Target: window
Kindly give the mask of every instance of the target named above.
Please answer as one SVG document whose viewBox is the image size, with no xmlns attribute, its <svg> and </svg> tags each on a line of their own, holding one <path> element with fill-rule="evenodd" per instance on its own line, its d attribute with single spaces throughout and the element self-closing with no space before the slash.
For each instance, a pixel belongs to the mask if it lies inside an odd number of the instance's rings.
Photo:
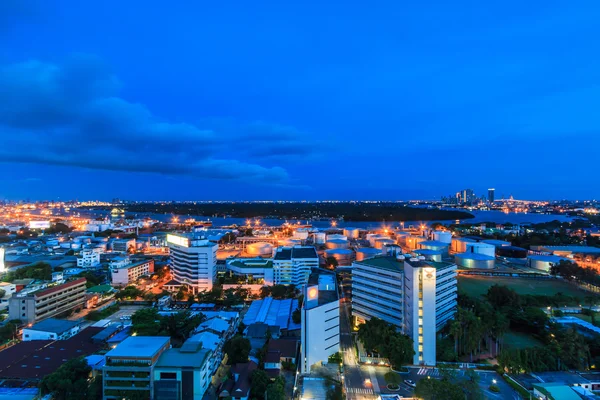
<svg viewBox="0 0 600 400">
<path fill-rule="evenodd" d="M 160 375 L 160 379 L 177 379 L 177 373 L 173 372 L 161 372 Z"/>
</svg>

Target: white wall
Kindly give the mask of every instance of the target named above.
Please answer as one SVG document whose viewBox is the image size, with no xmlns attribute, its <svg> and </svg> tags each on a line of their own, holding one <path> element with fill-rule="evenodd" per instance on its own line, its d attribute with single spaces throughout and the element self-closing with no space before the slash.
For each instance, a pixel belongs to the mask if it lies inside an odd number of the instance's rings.
<svg viewBox="0 0 600 400">
<path fill-rule="evenodd" d="M 302 327 L 301 332 L 301 373 L 310 373 L 311 366 L 320 362 L 327 363 L 328 357 L 340 351 L 339 308 L 339 301 L 335 301 L 308 310 L 303 308 L 301 315 L 302 319 L 301 323 Z"/>
</svg>

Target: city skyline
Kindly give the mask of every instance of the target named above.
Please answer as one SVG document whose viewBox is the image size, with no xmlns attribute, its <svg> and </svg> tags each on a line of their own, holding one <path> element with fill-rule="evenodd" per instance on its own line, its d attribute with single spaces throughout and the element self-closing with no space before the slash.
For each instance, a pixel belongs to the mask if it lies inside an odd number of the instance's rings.
<svg viewBox="0 0 600 400">
<path fill-rule="evenodd" d="M 496 9 L 488 4 L 461 6 L 438 3 L 433 6 L 388 3 L 377 9 L 351 4 L 342 10 L 332 5 L 290 4 L 240 5 L 190 4 L 178 7 L 132 2 L 125 4 L 108 1 L 94 7 L 76 2 L 7 1 L 0 4 L 0 103 L 7 105 L 0 110 L 0 160 L 5 171 L 0 181 L 0 199 L 39 199 L 226 200 L 315 200 L 319 199 L 430 200 L 471 187 L 479 197 L 495 186 L 497 200 L 504 196 L 530 200 L 591 199 L 600 197 L 592 168 L 567 166 L 564 159 L 600 144 L 596 131 L 600 126 L 592 108 L 600 94 L 594 83 L 599 77 L 600 56 L 592 39 L 600 30 L 596 23 L 597 6 L 515 4 Z"/>
</svg>

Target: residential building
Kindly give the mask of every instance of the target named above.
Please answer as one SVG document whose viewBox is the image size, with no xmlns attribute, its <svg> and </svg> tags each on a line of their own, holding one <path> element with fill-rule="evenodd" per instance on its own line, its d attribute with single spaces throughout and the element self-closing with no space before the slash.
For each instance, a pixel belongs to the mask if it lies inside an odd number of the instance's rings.
<svg viewBox="0 0 600 400">
<path fill-rule="evenodd" d="M 419 365 L 436 365 L 436 334 L 447 322 L 453 318 L 457 307 L 457 294 L 456 265 L 451 263 L 428 261 L 416 258 L 406 260 L 401 256 L 397 257 L 381 256 L 353 263 L 352 276 L 352 313 L 356 325 L 372 318 L 378 318 L 396 326 L 401 331 L 412 338 L 415 352 L 413 363 Z"/>
<path fill-rule="evenodd" d="M 109 262 L 109 268 L 120 268 L 125 266 L 131 263 L 131 258 L 127 255 L 118 255 L 120 256 L 113 257 Z"/>
<path fill-rule="evenodd" d="M 247 259 L 239 258 L 241 259 L 231 258 L 226 261 L 226 270 L 229 271 L 235 275 L 244 277 L 248 282 L 265 285 L 273 285 L 273 261 L 269 259 L 257 258 Z"/>
<path fill-rule="evenodd" d="M 258 366 L 255 362 L 251 361 L 245 363 L 239 363 L 232 366 L 230 370 L 232 377 L 223 384 L 218 394 L 219 398 L 230 398 L 234 400 L 247 400 L 249 399 L 251 384 L 251 378 L 252 372 L 256 370 Z"/>
<path fill-rule="evenodd" d="M 161 355 L 170 348 L 170 337 L 130 336 L 106 354 L 106 363 L 103 369 L 103 400 L 115 400 L 129 397 L 154 399 L 154 369 Z"/>
<path fill-rule="evenodd" d="M 154 378 L 154 398 L 162 400 L 201 400 L 203 397 L 211 381 L 212 375 L 210 361 L 212 352 L 210 350 L 203 348 L 203 343 L 187 340 L 182 347 L 177 349 L 173 348 L 163 352 L 155 366 L 153 374 Z"/>
<path fill-rule="evenodd" d="M 2 297 L 0 297 L 0 310 L 3 310 L 9 307 L 9 301 L 12 296 L 17 290 L 17 286 L 13 283 L 4 282 L 0 282 L 0 290 L 4 291 L 4 293 Z"/>
<path fill-rule="evenodd" d="M 267 352 L 264 359 L 264 370 L 273 378 L 279 376 L 281 369 L 285 363 L 295 364 L 298 350 L 298 341 L 294 338 L 285 338 L 281 339 L 270 339 L 268 343 Z"/>
<path fill-rule="evenodd" d="M 304 292 L 304 301 L 301 312 L 301 346 L 300 365 L 302 374 L 307 374 L 311 372 L 311 367 L 318 363 L 327 363 L 328 357 L 340 351 L 340 306 L 336 282 L 335 274 L 324 272 L 312 273 Z"/>
<path fill-rule="evenodd" d="M 319 259 L 316 250 L 313 246 L 295 246 L 293 247 L 279 247 L 276 251 L 273 261 L 273 272 L 274 284 L 280 284 L 302 286 L 306 284 L 311 272 L 311 268 L 319 268 Z"/>
<path fill-rule="evenodd" d="M 86 300 L 86 278 L 80 278 L 75 280 L 33 292 L 27 292 L 25 291 L 14 294 L 9 301 L 9 320 L 20 320 L 27 324 L 36 322 L 76 309 L 84 307 Z"/>
<path fill-rule="evenodd" d="M 127 264 L 123 266 L 114 268 L 110 268 L 112 284 L 125 286 L 136 281 L 142 276 L 148 276 L 154 273 L 154 259 L 148 259 Z"/>
<path fill-rule="evenodd" d="M 72 337 L 79 332 L 80 328 L 79 322 L 52 318 L 48 318 L 29 327 L 23 328 L 22 341 L 43 340 L 66 340 Z"/>
<path fill-rule="evenodd" d="M 182 286 L 186 286 L 195 294 L 207 290 L 211 290 L 216 279 L 216 265 L 218 244 L 211 242 L 203 236 L 197 233 L 193 233 L 186 235 L 179 235 L 171 234 L 167 235 L 170 251 L 170 263 L 173 280 L 164 285 L 167 290 L 177 290 Z"/>
<path fill-rule="evenodd" d="M 100 253 L 96 252 L 91 249 L 83 249 L 77 259 L 77 267 L 84 268 L 94 268 L 100 265 Z"/>
</svg>

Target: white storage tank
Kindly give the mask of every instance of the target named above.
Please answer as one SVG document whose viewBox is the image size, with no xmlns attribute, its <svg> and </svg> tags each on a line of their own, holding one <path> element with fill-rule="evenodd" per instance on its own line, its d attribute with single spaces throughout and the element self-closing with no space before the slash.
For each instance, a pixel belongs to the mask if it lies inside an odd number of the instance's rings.
<svg viewBox="0 0 600 400">
<path fill-rule="evenodd" d="M 343 233 L 347 238 L 352 239 L 358 239 L 359 237 L 360 232 L 359 228 L 356 228 L 348 227 L 343 229 Z"/>
<path fill-rule="evenodd" d="M 487 255 L 493 257 L 495 256 L 495 246 L 490 244 L 479 242 L 473 242 L 471 243 L 466 243 L 466 253 L 471 253 L 482 254 Z"/>
<path fill-rule="evenodd" d="M 478 269 L 493 269 L 495 266 L 495 257 L 484 254 L 474 253 L 461 253 L 455 255 L 455 262 L 458 266 L 463 268 Z"/>
<path fill-rule="evenodd" d="M 442 251 L 427 249 L 418 249 L 413 251 L 417 256 L 421 256 L 425 257 L 426 260 L 428 260 L 436 262 L 441 262 L 442 260 Z"/>
<path fill-rule="evenodd" d="M 414 250 L 418 248 L 419 248 L 419 243 L 423 242 L 427 240 L 428 239 L 422 236 L 416 236 L 412 235 L 407 237 L 406 238 L 406 247 L 410 250 Z"/>
<path fill-rule="evenodd" d="M 304 229 L 298 229 L 293 232 L 293 237 L 294 239 L 305 240 L 308 238 L 308 230 Z"/>
<path fill-rule="evenodd" d="M 481 243 L 485 243 L 493 245 L 496 247 L 506 247 L 511 246 L 511 243 L 506 241 L 490 239 L 485 239 L 487 240 L 482 240 Z"/>
<path fill-rule="evenodd" d="M 446 253 L 448 252 L 448 247 L 449 247 L 448 243 L 432 240 L 426 240 L 428 241 L 423 241 L 418 244 L 419 249 L 425 249 L 441 251 L 441 252 Z"/>
<path fill-rule="evenodd" d="M 349 244 L 347 240 L 335 239 L 331 239 L 333 240 L 328 240 L 325 244 L 326 248 L 329 249 L 344 249 L 348 248 Z"/>
<path fill-rule="evenodd" d="M 399 245 L 395 244 L 384 244 L 383 248 L 382 249 L 382 254 L 390 256 L 394 256 L 394 257 L 399 254 L 402 254 L 402 249 Z"/>
<path fill-rule="evenodd" d="M 298 245 L 302 245 L 302 241 L 297 239 L 284 239 L 279 242 L 280 246 L 287 247 L 293 247 Z"/>
<path fill-rule="evenodd" d="M 334 240 L 347 240 L 347 238 L 345 235 L 337 234 L 331 234 L 327 235 L 327 241 Z"/>
<path fill-rule="evenodd" d="M 254 256 L 266 256 L 271 257 L 273 254 L 273 247 L 270 243 L 260 242 L 255 243 L 251 243 L 246 246 L 246 251 L 249 255 Z"/>
<path fill-rule="evenodd" d="M 383 249 L 385 245 L 392 245 L 396 243 L 394 240 L 387 237 L 383 237 L 385 238 L 378 238 L 375 240 L 374 247 L 379 249 Z"/>
<path fill-rule="evenodd" d="M 466 244 L 469 243 L 474 243 L 474 241 L 470 239 L 459 237 L 455 237 L 457 238 L 452 238 L 451 247 L 452 251 L 456 253 L 462 253 L 466 252 Z"/>
<path fill-rule="evenodd" d="M 326 241 L 326 233 L 324 232 L 318 232 L 314 233 L 314 239 L 316 244 L 324 244 Z"/>
<path fill-rule="evenodd" d="M 396 240 L 399 245 L 406 245 L 406 238 L 410 236 L 410 232 L 398 231 L 396 233 L 395 231 Z"/>
<path fill-rule="evenodd" d="M 375 243 L 377 239 L 388 238 L 387 236 L 379 234 L 374 234 L 372 233 L 367 235 L 367 240 L 368 240 L 371 247 L 375 247 Z"/>
<path fill-rule="evenodd" d="M 379 249 L 367 247 L 368 248 L 361 248 L 357 249 L 356 254 L 356 261 L 361 261 L 365 259 L 374 257 L 382 254 L 382 251 Z"/>
<path fill-rule="evenodd" d="M 527 265 L 531 268 L 546 272 L 549 272 L 552 265 L 556 265 L 562 260 L 573 262 L 573 260 L 567 258 L 554 255 L 530 255 L 527 260 Z"/>
<path fill-rule="evenodd" d="M 354 258 L 354 251 L 347 249 L 326 249 L 325 252 L 325 257 L 334 257 L 337 261 L 339 266 L 350 266 Z"/>
<path fill-rule="evenodd" d="M 432 233 L 433 240 L 445 243 L 449 245 L 451 244 L 452 240 L 452 236 L 451 232 L 447 231 L 443 231 L 437 230 Z"/>
</svg>

